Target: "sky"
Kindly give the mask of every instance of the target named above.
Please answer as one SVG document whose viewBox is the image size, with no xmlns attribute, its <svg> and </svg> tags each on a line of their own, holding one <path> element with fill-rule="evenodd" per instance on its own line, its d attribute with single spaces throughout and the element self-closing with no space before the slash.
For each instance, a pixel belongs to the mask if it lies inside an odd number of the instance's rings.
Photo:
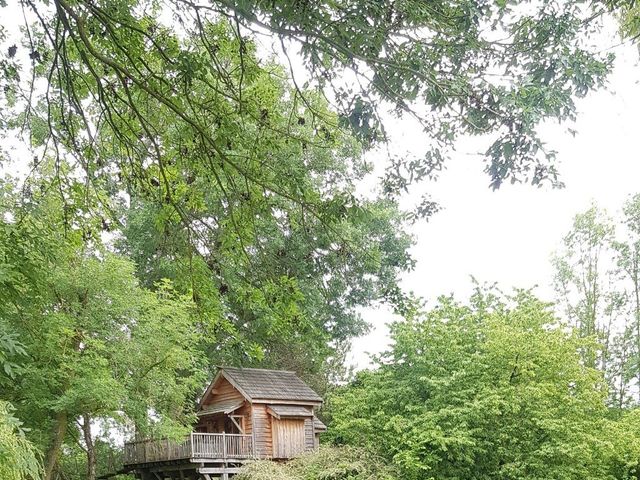
<svg viewBox="0 0 640 480">
<path fill-rule="evenodd" d="M 452 294 L 464 301 L 473 289 L 471 275 L 480 282 L 497 282 L 502 289 L 538 287 L 534 291 L 545 300 L 553 300 L 551 255 L 558 249 L 576 214 L 587 210 L 593 201 L 613 215 L 619 213 L 624 202 L 631 194 L 640 193 L 640 170 L 638 113 L 640 109 L 640 52 L 633 45 L 621 45 L 613 49 L 618 57 L 606 90 L 597 91 L 578 101 L 578 118 L 573 126 L 579 133 L 574 137 L 566 131 L 568 125 L 548 124 L 540 128 L 547 145 L 557 151 L 561 179 L 566 185 L 565 189 L 541 188 L 524 185 L 505 185 L 495 192 L 489 188 L 489 177 L 484 173 L 482 159 L 477 153 L 488 143 L 478 139 L 462 139 L 447 169 L 437 182 L 427 184 L 426 189 L 443 208 L 428 221 L 415 225 L 410 229 L 416 240 L 412 254 L 417 263 L 413 271 L 403 276 L 402 286 L 427 300 L 429 306 L 439 295 Z M 394 318 L 388 308 L 377 307 L 362 310 L 363 317 L 372 325 L 371 333 L 355 341 L 348 361 L 357 368 L 365 368 L 370 364 L 368 354 L 382 352 L 389 345 L 386 324 Z M 394 140 L 419 153 L 424 137 L 408 123 L 399 122 L 394 129 L 396 136 Z M 616 37 L 603 37 L 602 46 L 606 48 L 616 43 Z"/>
</svg>

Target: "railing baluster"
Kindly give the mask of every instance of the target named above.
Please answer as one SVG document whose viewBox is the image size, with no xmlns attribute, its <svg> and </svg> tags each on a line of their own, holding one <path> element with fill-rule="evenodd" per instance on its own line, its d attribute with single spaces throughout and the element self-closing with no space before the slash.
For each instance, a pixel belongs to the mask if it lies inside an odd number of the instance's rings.
<svg viewBox="0 0 640 480">
<path fill-rule="evenodd" d="M 253 454 L 253 439 L 251 435 L 241 434 L 228 434 L 224 432 L 219 434 L 191 433 L 183 442 L 175 442 L 168 439 L 155 440 L 147 440 L 125 443 L 123 455 L 124 463 L 129 465 L 185 458 L 218 458 L 222 459 L 251 458 Z"/>
</svg>

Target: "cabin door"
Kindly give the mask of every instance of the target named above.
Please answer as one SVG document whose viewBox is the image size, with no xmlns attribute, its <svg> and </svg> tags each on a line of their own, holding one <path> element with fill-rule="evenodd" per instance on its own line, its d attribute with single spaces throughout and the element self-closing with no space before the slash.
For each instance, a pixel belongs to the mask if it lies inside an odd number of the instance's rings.
<svg viewBox="0 0 640 480">
<path fill-rule="evenodd" d="M 305 436 L 304 419 L 298 418 L 285 418 L 277 419 L 273 416 L 272 423 L 273 458 L 292 458 L 304 452 L 305 450 Z"/>
</svg>

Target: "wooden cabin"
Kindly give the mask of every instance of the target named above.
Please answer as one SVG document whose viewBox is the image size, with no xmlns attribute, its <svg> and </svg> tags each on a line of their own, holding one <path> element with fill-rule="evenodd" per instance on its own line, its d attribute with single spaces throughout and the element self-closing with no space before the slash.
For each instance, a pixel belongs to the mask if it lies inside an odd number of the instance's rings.
<svg viewBox="0 0 640 480">
<path fill-rule="evenodd" d="M 322 405 L 322 398 L 292 372 L 260 369 L 221 367 L 202 397 L 197 410 L 198 421 L 192 434 L 180 444 L 166 440 L 144 440 L 125 444 L 124 465 L 126 471 L 132 472 L 142 480 L 188 479 L 199 480 L 210 480 L 213 476 L 227 479 L 229 475 L 235 473 L 241 464 L 252 459 L 286 460 L 318 447 L 320 433 L 326 431 L 326 427 L 315 415 L 315 409 Z"/>
</svg>

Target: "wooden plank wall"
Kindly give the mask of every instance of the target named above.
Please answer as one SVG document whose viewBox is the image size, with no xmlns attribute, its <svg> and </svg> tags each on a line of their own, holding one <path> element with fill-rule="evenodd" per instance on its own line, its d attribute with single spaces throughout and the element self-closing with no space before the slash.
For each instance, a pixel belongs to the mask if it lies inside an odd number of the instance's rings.
<svg viewBox="0 0 640 480">
<path fill-rule="evenodd" d="M 240 392 L 233 387 L 224 377 L 221 377 L 218 382 L 214 387 L 215 393 L 210 394 L 209 398 L 205 399 L 204 404 L 204 408 L 214 405 L 221 402 L 227 402 L 232 400 L 236 400 L 240 401 L 244 398 Z"/>
<path fill-rule="evenodd" d="M 250 435 L 253 431 L 251 405 L 247 403 L 235 412 L 235 414 L 244 416 L 244 430 L 245 428 L 244 434 Z"/>
<path fill-rule="evenodd" d="M 272 422 L 273 436 L 273 454 L 274 458 L 278 458 L 285 459 L 292 458 L 304 452 L 306 448 L 305 435 L 305 420 L 300 418 L 281 418 L 280 420 L 273 418 Z"/>
<path fill-rule="evenodd" d="M 260 458 L 270 458 L 273 454 L 271 420 L 271 416 L 267 411 L 267 405 L 263 404 L 253 404 L 254 435 L 256 455 Z"/>
<path fill-rule="evenodd" d="M 307 418 L 304 420 L 305 442 L 305 450 L 308 451 L 314 450 L 315 446 L 314 430 L 313 423 L 313 418 Z"/>
</svg>

